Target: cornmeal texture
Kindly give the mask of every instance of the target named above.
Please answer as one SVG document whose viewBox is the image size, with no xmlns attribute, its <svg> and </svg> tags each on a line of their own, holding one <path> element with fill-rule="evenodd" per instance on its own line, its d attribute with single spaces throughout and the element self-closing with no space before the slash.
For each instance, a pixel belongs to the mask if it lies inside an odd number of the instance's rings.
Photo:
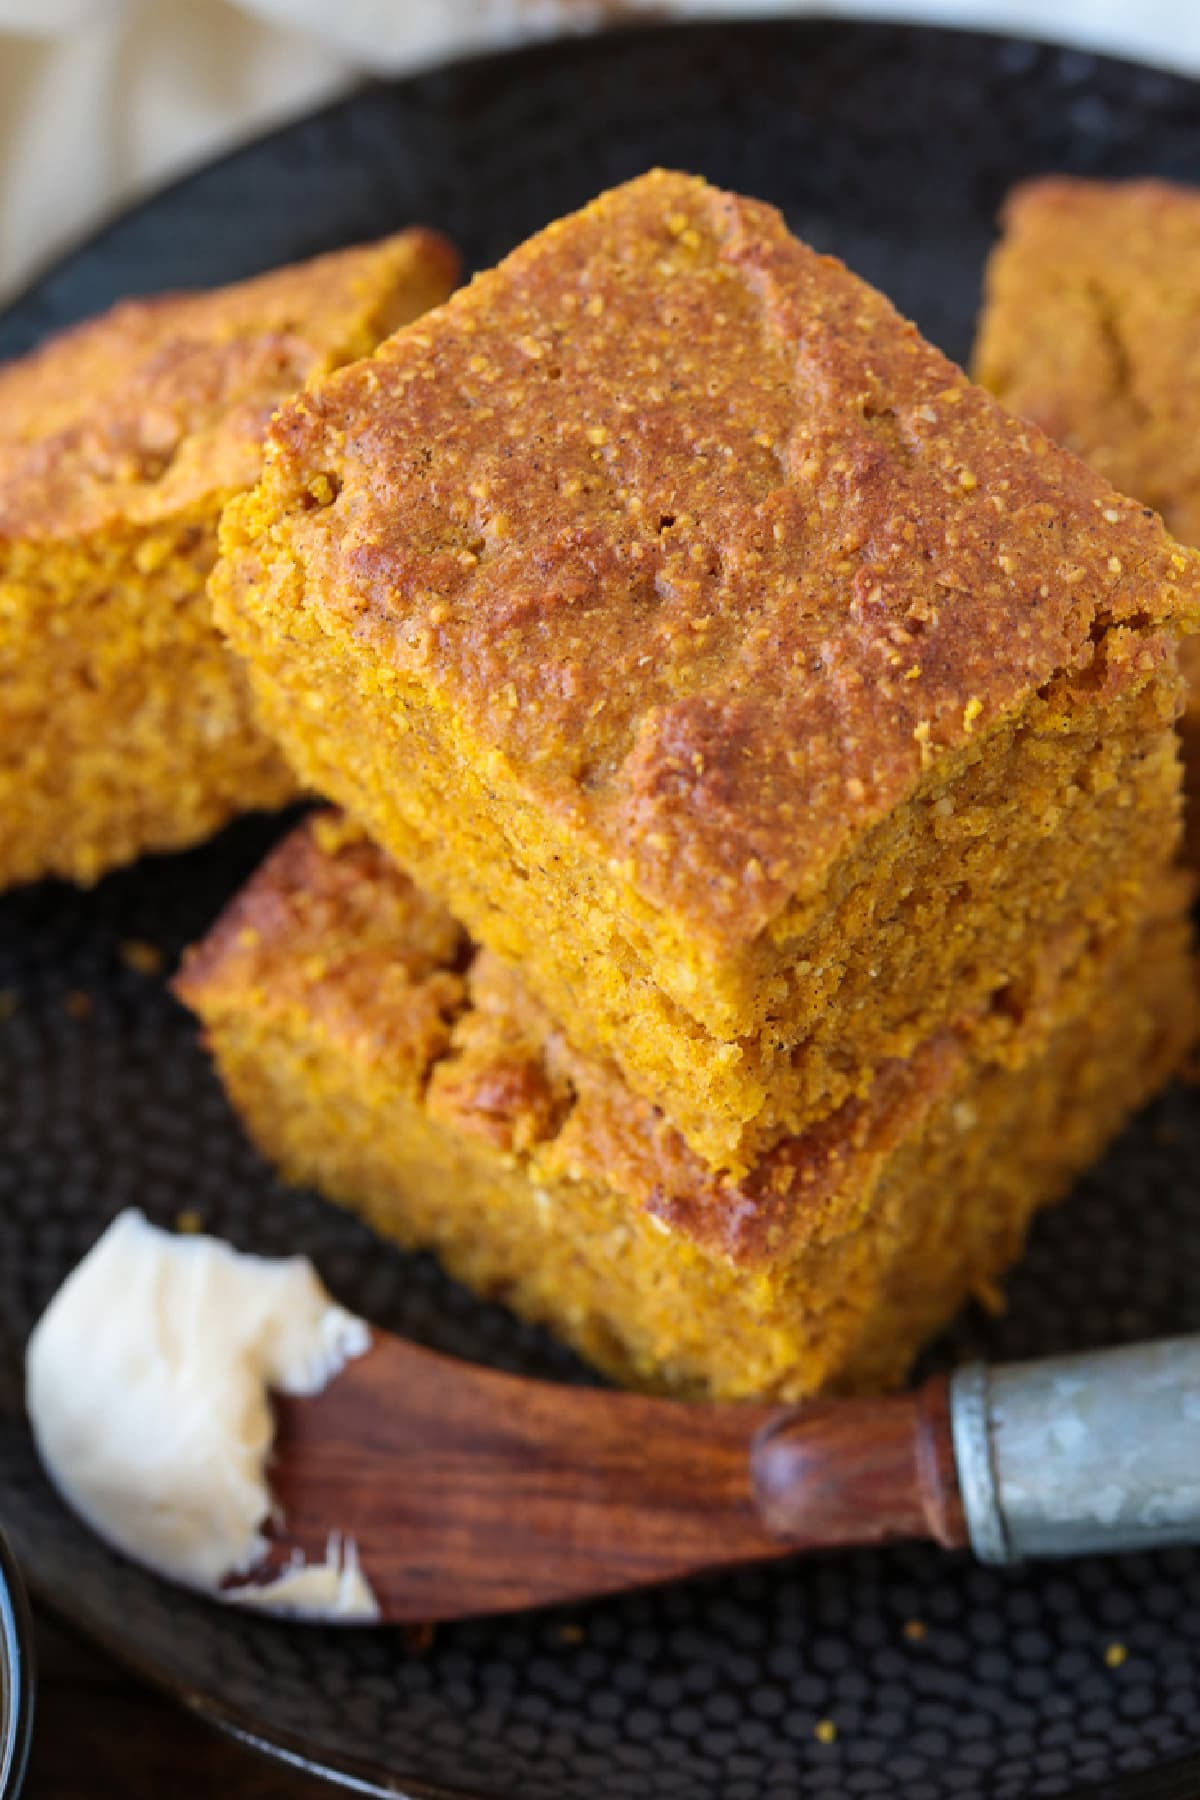
<svg viewBox="0 0 1200 1800">
<path fill-rule="evenodd" d="M 662 171 L 629 184 L 542 233 L 436 313 L 282 409 L 270 428 L 262 483 L 227 511 L 213 589 L 221 622 L 250 662 L 264 717 L 306 783 L 338 800 L 487 946 L 516 965 L 578 1047 L 611 1057 L 713 1167 L 745 1172 L 767 1147 L 870 1088 L 880 1061 L 908 1057 L 947 1020 L 1026 980 L 1044 942 L 1071 920 L 1122 930 L 1170 861 L 1178 833 L 1176 630 L 1197 619 L 1200 559 L 1169 541 L 1158 521 L 965 379 L 871 288 L 791 237 L 775 210 Z"/>
<path fill-rule="evenodd" d="M 176 990 L 198 1013 L 232 1101 L 262 1149 L 292 1181 L 313 1184 L 404 1244 L 433 1247 L 462 1281 L 551 1327 L 617 1380 L 685 1396 L 797 1396 L 898 1382 L 919 1345 L 972 1291 L 990 1298 L 1036 1207 L 1060 1195 L 1180 1059 L 1195 1025 L 1181 882 L 1164 882 L 1139 928 L 1105 948 L 1075 945 L 1017 1021 L 1005 1065 L 974 1053 L 968 1019 L 942 1030 L 910 1059 L 881 1067 L 865 1099 L 851 1099 L 814 1129 L 774 1148 L 744 1180 L 713 1175 L 657 1111 L 632 1093 L 612 1064 L 577 1053 L 514 971 L 486 950 L 476 950 L 452 918 L 344 821 L 324 815 L 288 837 L 185 963 Z"/>
<path fill-rule="evenodd" d="M 0 887 L 54 873 L 86 883 L 147 849 L 166 849 L 201 839 L 242 808 L 278 806 L 296 791 L 295 777 L 254 721 L 248 682 L 215 630 L 204 586 L 216 555 L 218 519 L 223 503 L 258 477 L 263 432 L 274 407 L 307 381 L 371 350 L 388 332 L 447 296 L 457 265 L 449 246 L 428 232 L 414 231 L 216 292 L 128 302 L 0 371 Z"/>
<path fill-rule="evenodd" d="M 1158 509 L 1172 532 L 1188 544 L 1200 544 L 1200 193 L 1158 181 L 1110 183 L 1055 177 L 1030 182 L 1013 191 L 1003 213 L 1004 234 L 990 261 L 975 358 L 976 376 L 1007 404 L 1086 459 L 1119 489 Z M 1189 695 L 1182 725 L 1189 797 L 1189 853 L 1200 863 L 1200 639 L 1182 648 Z"/>
</svg>

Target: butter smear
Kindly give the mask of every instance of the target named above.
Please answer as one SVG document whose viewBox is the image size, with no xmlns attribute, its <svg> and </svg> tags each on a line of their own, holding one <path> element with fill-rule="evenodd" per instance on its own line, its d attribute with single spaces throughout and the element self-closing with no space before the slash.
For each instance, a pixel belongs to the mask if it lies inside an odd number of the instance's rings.
<svg viewBox="0 0 1200 1800">
<path fill-rule="evenodd" d="M 56 1294 L 29 1340 L 26 1369 L 27 1409 L 41 1460 L 65 1500 L 111 1545 L 174 1580 L 217 1593 L 225 1581 L 251 1573 L 269 1549 L 264 1530 L 274 1512 L 266 1471 L 274 1435 L 269 1393 L 315 1395 L 371 1343 L 366 1324 L 333 1303 L 306 1257 L 273 1260 L 240 1253 L 215 1238 L 162 1232 L 134 1209 L 118 1217 Z M 221 1597 L 269 1609 L 326 1618 L 373 1619 L 379 1612 L 352 1543 L 333 1537 L 324 1563 L 295 1564 L 267 1586 L 227 1590 Z"/>
</svg>

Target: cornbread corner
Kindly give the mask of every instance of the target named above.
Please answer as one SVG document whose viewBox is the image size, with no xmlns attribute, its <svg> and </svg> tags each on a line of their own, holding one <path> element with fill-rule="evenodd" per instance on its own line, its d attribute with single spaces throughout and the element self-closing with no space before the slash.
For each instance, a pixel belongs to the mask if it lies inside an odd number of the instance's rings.
<svg viewBox="0 0 1200 1800">
<path fill-rule="evenodd" d="M 270 428 L 262 482 L 227 512 L 213 590 L 221 623 L 250 664 L 263 715 L 304 781 L 346 807 L 488 947 L 512 962 L 578 1046 L 611 1057 L 711 1166 L 743 1174 L 772 1145 L 870 1088 L 881 1061 L 908 1058 L 952 1017 L 984 1007 L 998 1046 L 1044 943 L 1079 921 L 1113 936 L 1131 924 L 1173 857 L 1179 831 L 1176 633 L 1200 619 L 1200 558 L 1172 543 L 1157 520 L 970 383 L 865 283 L 792 238 L 774 209 L 659 170 L 540 233 L 438 312 L 283 408 Z"/>
<path fill-rule="evenodd" d="M 990 258 L 974 360 L 975 373 L 1010 409 L 1030 419 L 1100 471 L 1114 486 L 1156 509 L 1180 541 L 1200 546 L 1200 190 L 1149 180 L 1114 182 L 1046 176 L 1015 188 L 1004 208 L 1002 238 Z M 1182 728 L 1189 797 L 1189 855 L 1200 864 L 1200 639 L 1185 643 L 1182 654 L 1188 692 Z"/>
<path fill-rule="evenodd" d="M 249 684 L 214 628 L 205 586 L 217 549 L 217 523 L 223 503 L 258 477 L 264 428 L 277 404 L 306 382 L 372 350 L 383 335 L 447 297 L 458 265 L 448 243 L 418 229 L 218 291 L 126 302 L 0 370 L 0 888 L 53 873 L 86 883 L 143 852 L 182 846 L 208 835 L 239 810 L 280 805 L 297 791 L 295 778 L 253 718 Z"/>
<path fill-rule="evenodd" d="M 253 1137 L 289 1180 L 314 1185 L 404 1244 L 433 1247 L 460 1279 L 554 1329 L 615 1379 L 690 1397 L 801 1396 L 899 1382 L 922 1341 L 973 1291 L 988 1294 L 1018 1251 L 1032 1211 L 1060 1195 L 1179 1061 L 1195 1030 L 1184 882 L 1162 883 L 1142 923 L 1118 942 L 1078 946 L 1016 1023 L 1007 1062 L 988 1061 L 964 1016 L 905 1061 L 883 1065 L 865 1099 L 852 1099 L 807 1133 L 776 1146 L 744 1181 L 713 1175 L 653 1107 L 633 1096 L 612 1065 L 575 1052 L 514 970 L 470 944 L 457 924 L 352 827 L 327 814 L 306 822 L 286 839 L 185 962 L 175 990 L 198 1013 L 227 1091 Z"/>
</svg>

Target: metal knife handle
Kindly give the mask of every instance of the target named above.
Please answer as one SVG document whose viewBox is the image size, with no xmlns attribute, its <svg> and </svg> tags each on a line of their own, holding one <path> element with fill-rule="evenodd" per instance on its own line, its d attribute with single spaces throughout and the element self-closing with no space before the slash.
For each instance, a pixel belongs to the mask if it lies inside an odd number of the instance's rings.
<svg viewBox="0 0 1200 1800">
<path fill-rule="evenodd" d="M 993 1368 L 973 1364 L 957 1371 L 950 1383 L 950 1418 L 957 1473 L 971 1546 L 981 1561 L 1000 1565 L 1032 1557 L 1068 1556 L 1200 1542 L 1200 1336 Z"/>
</svg>

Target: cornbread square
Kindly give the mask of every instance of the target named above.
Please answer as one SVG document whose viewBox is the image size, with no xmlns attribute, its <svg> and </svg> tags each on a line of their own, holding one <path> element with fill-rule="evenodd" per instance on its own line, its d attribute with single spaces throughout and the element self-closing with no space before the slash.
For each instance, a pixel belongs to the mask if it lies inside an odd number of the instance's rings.
<svg viewBox="0 0 1200 1800">
<path fill-rule="evenodd" d="M 1113 485 L 1158 510 L 1173 533 L 1187 543 L 1200 543 L 1200 193 L 1156 180 L 1106 182 L 1056 176 L 1029 181 L 1012 191 L 1003 209 L 1003 235 L 990 258 L 974 360 L 977 377 L 1013 408 L 1098 469 Z"/>
<path fill-rule="evenodd" d="M 1002 238 L 990 260 L 974 361 L 976 376 L 1016 412 L 1028 418 L 1097 468 L 1113 485 L 1159 510 L 1170 530 L 1186 543 L 1200 545 L 1200 192 L 1149 179 L 1116 183 L 1050 176 L 1015 188 L 1004 208 Z M 1191 854 L 1200 861 L 1200 640 L 1190 640 L 1182 651 L 1189 696 L 1183 720 Z"/>
<path fill-rule="evenodd" d="M 578 1047 L 611 1057 L 711 1166 L 744 1173 L 769 1146 L 869 1089 L 880 1061 L 908 1057 L 946 1021 L 1022 987 L 1047 938 L 1079 918 L 1112 931 L 1136 915 L 1173 854 L 1178 832 L 1176 630 L 1197 619 L 1200 559 L 1171 543 L 1156 520 L 972 385 L 865 283 L 793 239 L 773 209 L 661 171 L 622 187 L 540 234 L 436 313 L 283 408 L 270 429 L 262 482 L 227 511 L 213 590 L 220 620 L 251 665 L 263 716 L 306 783 L 340 802 L 487 946 L 515 964 Z M 1014 1010 L 999 1004 L 986 1029 L 1002 1038 Z"/>
<path fill-rule="evenodd" d="M 176 991 L 198 1012 L 229 1095 L 255 1140 L 290 1180 L 314 1185 L 405 1244 L 434 1247 L 458 1278 L 552 1328 L 617 1380 L 688 1396 L 802 1395 L 899 1381 L 919 1345 L 973 1290 L 986 1295 L 1017 1252 L 1033 1209 L 1060 1194 L 1177 1062 L 1195 1027 L 1183 893 L 1178 877 L 1162 884 L 1142 924 L 1108 947 L 1085 946 L 1014 1026 L 1017 1054 L 1001 1065 L 973 1055 L 965 1019 L 941 1030 L 909 1060 L 883 1065 L 865 1099 L 851 1099 L 812 1130 L 778 1146 L 742 1181 L 714 1176 L 653 1107 L 633 1095 L 612 1065 L 577 1053 L 514 971 L 486 950 L 476 951 L 453 920 L 354 829 L 330 816 L 307 822 L 283 843 L 185 963 Z"/>
<path fill-rule="evenodd" d="M 85 882 L 149 849 L 164 850 L 203 838 L 241 809 L 280 805 L 296 791 L 295 777 L 255 723 L 246 675 L 216 633 L 206 592 L 222 505 L 258 475 L 263 431 L 275 406 L 307 381 L 373 349 L 381 337 L 447 296 L 458 268 L 451 247 L 427 231 L 412 231 L 218 291 L 127 302 L 0 370 L 0 887 L 54 873 Z"/>
</svg>

